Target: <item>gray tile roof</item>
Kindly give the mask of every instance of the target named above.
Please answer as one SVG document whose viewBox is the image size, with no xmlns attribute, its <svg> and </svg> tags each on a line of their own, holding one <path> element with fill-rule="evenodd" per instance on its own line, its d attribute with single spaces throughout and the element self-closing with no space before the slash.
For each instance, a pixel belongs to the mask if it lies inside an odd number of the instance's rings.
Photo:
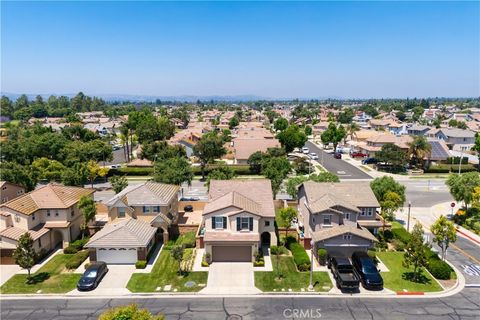
<svg viewBox="0 0 480 320">
<path fill-rule="evenodd" d="M 132 206 L 157 205 L 167 205 L 173 198 L 177 197 L 177 194 L 180 188 L 179 186 L 148 181 L 144 183 L 129 186 L 116 195 L 105 203 L 108 207 L 114 206 L 118 200 L 124 201 L 125 205 Z"/>
<path fill-rule="evenodd" d="M 94 234 L 85 247 L 90 248 L 100 248 L 105 247 L 120 248 L 131 248 L 146 247 L 156 232 L 157 228 L 151 226 L 148 222 L 142 220 L 129 218 L 127 219 L 118 219 L 105 225 L 103 229 Z"/>
<path fill-rule="evenodd" d="M 345 234 L 349 233 L 357 236 L 363 238 L 376 242 L 378 241 L 373 234 L 366 229 L 358 225 L 340 225 L 335 227 L 328 229 L 323 228 L 323 229 L 316 231 L 312 233 L 312 238 L 316 241 L 322 241 L 328 239 Z"/>
<path fill-rule="evenodd" d="M 322 212 L 326 210 L 334 208 L 338 206 L 348 209 L 355 212 L 360 212 L 360 210 L 349 202 L 342 199 L 331 194 L 328 193 L 323 195 L 318 199 L 312 202 L 309 201 L 308 206 L 312 212 L 317 213 Z"/>
<path fill-rule="evenodd" d="M 205 205 L 203 214 L 205 215 L 225 208 L 233 206 L 256 215 L 261 215 L 261 205 L 258 203 L 246 197 L 239 193 L 234 191 L 235 192 L 230 192 L 224 195 L 212 200 Z"/>
</svg>

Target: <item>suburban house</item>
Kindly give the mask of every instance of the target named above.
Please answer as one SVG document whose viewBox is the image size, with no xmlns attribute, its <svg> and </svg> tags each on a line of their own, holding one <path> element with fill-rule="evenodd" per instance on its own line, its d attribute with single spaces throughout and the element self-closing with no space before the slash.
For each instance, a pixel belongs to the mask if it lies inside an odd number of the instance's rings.
<svg viewBox="0 0 480 320">
<path fill-rule="evenodd" d="M 0 247 L 2 252 L 2 256 L 11 256 L 12 251 L 14 250 L 21 235 L 29 231 L 34 241 L 34 246 L 37 251 L 41 250 L 50 251 L 59 245 L 65 247 L 72 241 L 79 237 L 81 232 L 80 227 L 83 221 L 82 216 L 78 208 L 78 202 L 82 196 L 93 197 L 94 190 L 77 187 L 72 187 L 54 184 L 48 184 L 28 193 L 6 202 L 0 205 Z"/>
<path fill-rule="evenodd" d="M 262 179 L 254 179 L 252 180 L 214 180 L 210 181 L 209 200 L 203 210 L 203 228 L 200 232 L 206 252 L 210 254 L 213 262 L 251 262 L 255 253 L 263 246 L 277 245 L 277 239 L 274 224 L 275 212 L 270 180 Z"/>
<path fill-rule="evenodd" d="M 424 125 L 413 125 L 407 129 L 409 135 L 421 136 L 425 136 L 426 135 L 428 131 L 432 129 L 432 127 Z"/>
<path fill-rule="evenodd" d="M 437 139 L 445 141 L 450 150 L 459 151 L 468 151 L 474 146 L 475 142 L 475 132 L 468 130 L 459 129 L 455 128 L 441 128 L 439 129 L 433 129 L 428 132 L 428 137 Z"/>
<path fill-rule="evenodd" d="M 309 181 L 303 183 L 298 189 L 298 196 L 299 222 L 303 223 L 304 241 L 304 246 L 310 247 L 310 241 L 313 241 L 314 253 L 320 248 L 326 249 L 329 254 L 338 254 L 349 257 L 354 251 L 365 251 L 372 247 L 377 240 L 372 233 L 376 233 L 378 228 L 382 226 L 382 222 L 375 212 L 381 207 L 367 182 L 337 183 L 318 183 Z"/>
<path fill-rule="evenodd" d="M 262 127 L 260 123 L 242 123 L 236 131 L 235 135 L 236 135 L 232 142 L 232 147 L 234 151 L 235 163 L 238 164 L 246 164 L 249 157 L 254 153 L 258 151 L 265 152 L 270 148 L 275 148 L 280 147 L 279 140 L 275 139 L 271 132 Z"/>
<path fill-rule="evenodd" d="M 157 242 L 161 241 L 165 242 L 169 240 L 169 234 L 177 232 L 174 228 L 178 219 L 178 212 L 179 186 L 148 181 L 144 183 L 129 186 L 116 195 L 105 203 L 109 222 L 91 238 L 85 247 L 90 249 L 90 261 L 104 261 L 108 263 L 134 263 L 138 260 L 146 260 L 147 255 Z"/>
<path fill-rule="evenodd" d="M 0 203 L 4 203 L 8 201 L 18 197 L 24 194 L 25 193 L 25 189 L 21 186 L 16 184 L 5 181 L 0 181 L 0 189 L 1 187 L 0 196 Z"/>
<path fill-rule="evenodd" d="M 365 142 L 357 144 L 356 148 L 370 157 L 374 157 L 376 152 L 380 151 L 383 145 L 388 144 L 386 143 L 391 143 L 397 146 L 401 149 L 407 151 L 409 147 L 408 143 L 412 141 L 412 137 L 406 135 L 398 136 L 388 133 L 384 133 L 386 134 L 381 134 L 377 135 L 367 138 Z"/>
</svg>

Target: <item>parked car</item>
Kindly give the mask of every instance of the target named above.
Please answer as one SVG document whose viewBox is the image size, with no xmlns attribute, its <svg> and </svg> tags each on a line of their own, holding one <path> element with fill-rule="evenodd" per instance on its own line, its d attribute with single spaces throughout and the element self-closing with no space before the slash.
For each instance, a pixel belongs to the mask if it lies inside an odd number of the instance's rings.
<svg viewBox="0 0 480 320">
<path fill-rule="evenodd" d="M 360 152 L 351 152 L 350 155 L 352 158 L 359 157 L 365 158 L 369 156 L 368 155 L 364 153 Z"/>
<path fill-rule="evenodd" d="M 80 279 L 77 284 L 77 290 L 82 291 L 92 290 L 96 288 L 102 279 L 108 271 L 107 266 L 105 262 L 97 261 L 99 262 L 93 262 L 86 270 Z"/>
<path fill-rule="evenodd" d="M 317 154 L 315 153 L 310 153 L 309 155 L 312 160 L 318 160 L 319 159 Z"/>
<path fill-rule="evenodd" d="M 383 290 L 383 280 L 379 272 L 372 259 L 364 252 L 354 252 L 352 256 L 352 264 L 362 284 L 365 289 L 374 290 Z"/>
<path fill-rule="evenodd" d="M 184 211 L 187 212 L 193 212 L 193 206 L 191 205 L 187 205 L 185 206 L 184 207 Z"/>
<path fill-rule="evenodd" d="M 342 159 L 342 154 L 338 152 L 335 152 L 334 154 L 334 158 L 337 159 Z"/>
<path fill-rule="evenodd" d="M 350 290 L 355 291 L 359 289 L 359 285 L 360 281 L 355 272 L 353 267 L 348 258 L 344 257 L 337 257 L 329 257 L 329 266 L 336 282 L 337 288 L 344 290 Z"/>
<path fill-rule="evenodd" d="M 304 154 L 309 154 L 309 148 L 305 147 L 304 148 L 303 146 L 302 151 Z"/>
<path fill-rule="evenodd" d="M 121 165 L 117 164 L 113 164 L 115 165 L 110 165 L 110 168 L 113 169 L 117 169 L 121 168 Z"/>
<path fill-rule="evenodd" d="M 362 160 L 362 164 L 374 164 L 378 162 L 375 158 L 369 158 Z"/>
</svg>

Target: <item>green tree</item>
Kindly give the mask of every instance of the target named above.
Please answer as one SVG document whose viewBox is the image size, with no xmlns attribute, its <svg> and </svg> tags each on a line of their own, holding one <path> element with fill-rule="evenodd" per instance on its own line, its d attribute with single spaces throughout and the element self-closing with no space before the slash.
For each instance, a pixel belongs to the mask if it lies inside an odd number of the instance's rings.
<svg viewBox="0 0 480 320">
<path fill-rule="evenodd" d="M 81 226 L 82 234 L 82 240 L 88 227 L 88 223 L 93 220 L 95 219 L 96 212 L 97 212 L 95 203 L 93 199 L 89 196 L 82 196 L 79 201 L 78 206 L 82 215 L 83 219 Z"/>
<path fill-rule="evenodd" d="M 457 239 L 456 229 L 453 222 L 447 220 L 445 216 L 441 215 L 434 223 L 431 227 L 430 230 L 434 236 L 433 241 L 441 248 L 442 252 L 442 260 L 445 260 L 445 255 L 450 243 L 454 243 Z"/>
<path fill-rule="evenodd" d="M 171 145 L 166 141 L 156 141 L 154 142 L 149 142 L 142 145 L 141 158 L 143 159 L 147 159 L 151 161 L 161 161 L 176 157 L 180 157 L 187 158 L 185 146 L 181 145 Z"/>
<path fill-rule="evenodd" d="M 478 156 L 479 162 L 480 164 L 480 133 L 477 132 L 475 135 L 475 143 L 471 150 L 476 151 Z M 480 165 L 479 163 L 479 167 L 480 169 Z"/>
<path fill-rule="evenodd" d="M 182 274 L 181 266 L 181 262 L 183 258 L 184 250 L 183 246 L 179 245 L 177 245 L 173 247 L 171 251 L 171 256 L 177 261 L 178 265 L 178 273 L 181 274 Z"/>
<path fill-rule="evenodd" d="M 209 188 L 211 179 L 212 180 L 229 180 L 233 179 L 236 175 L 234 171 L 229 167 L 224 165 L 216 168 L 209 173 L 207 177 L 207 181 L 206 184 L 207 188 Z"/>
<path fill-rule="evenodd" d="M 304 129 L 305 135 L 309 136 L 312 135 L 313 130 L 311 126 L 310 125 L 306 125 Z"/>
<path fill-rule="evenodd" d="M 420 163 L 421 163 L 423 167 L 424 158 L 425 158 L 429 156 L 431 152 L 431 146 L 427 140 L 426 137 L 422 136 L 415 136 L 413 140 L 412 141 L 408 143 L 409 149 L 409 153 L 411 154 L 412 158 L 412 164 L 415 166 Z"/>
<path fill-rule="evenodd" d="M 288 120 L 282 117 L 280 117 L 276 119 L 274 125 L 275 130 L 279 131 L 283 131 L 283 130 L 287 129 L 288 125 Z"/>
<path fill-rule="evenodd" d="M 262 164 L 262 173 L 266 178 L 271 180 L 272 189 L 274 200 L 278 192 L 283 181 L 286 177 L 291 168 L 289 161 L 284 157 L 268 157 L 263 159 Z"/>
<path fill-rule="evenodd" d="M 396 116 L 398 120 L 403 122 L 406 118 L 406 115 L 404 111 L 401 110 L 397 112 L 396 115 Z"/>
<path fill-rule="evenodd" d="M 352 123 L 353 118 L 354 116 L 354 112 L 352 108 L 347 108 L 343 110 L 345 111 L 340 112 L 337 119 L 338 122 L 344 124 Z"/>
<path fill-rule="evenodd" d="M 235 128 L 239 125 L 240 122 L 239 119 L 236 116 L 232 117 L 229 121 L 229 129 L 231 130 Z"/>
<path fill-rule="evenodd" d="M 457 174 L 450 174 L 447 180 L 446 179 L 446 184 L 449 188 L 452 196 L 456 201 L 463 201 L 467 212 L 468 210 L 468 206 L 472 200 L 472 196 L 474 192 L 476 187 L 480 186 L 480 174 L 477 172 L 467 172 L 469 173 Z"/>
<path fill-rule="evenodd" d="M 31 283 L 31 269 L 35 264 L 38 256 L 33 246 L 34 242 L 29 232 L 27 232 L 19 237 L 17 246 L 13 252 L 13 256 L 15 263 L 21 267 L 21 268 L 26 269 L 28 273 L 27 278 L 27 283 Z"/>
<path fill-rule="evenodd" d="M 156 161 L 154 168 L 154 181 L 163 183 L 176 185 L 180 185 L 184 182 L 187 182 L 190 186 L 194 175 L 190 164 L 187 159 L 180 157 L 173 157 L 175 158 L 170 158 L 163 161 Z"/>
<path fill-rule="evenodd" d="M 413 280 L 417 282 L 421 268 L 426 266 L 427 262 L 427 251 L 428 247 L 424 243 L 424 232 L 421 225 L 418 221 L 414 226 L 410 235 L 410 239 L 406 245 L 403 263 L 404 267 L 408 268 L 412 265 L 414 269 L 413 274 Z"/>
<path fill-rule="evenodd" d="M 89 173 L 87 166 L 85 163 L 76 163 L 71 167 L 67 167 L 63 172 L 61 178 L 63 184 L 69 186 L 82 186 L 88 181 L 88 177 Z"/>
<path fill-rule="evenodd" d="M 380 203 L 381 209 L 381 213 L 383 225 L 383 231 L 385 231 L 386 224 L 387 220 L 388 222 L 392 222 L 395 218 L 395 211 L 399 209 L 402 205 L 403 203 L 402 199 L 396 192 L 388 191 L 385 195 L 383 200 Z"/>
<path fill-rule="evenodd" d="M 250 167 L 250 172 L 254 173 L 255 174 L 260 174 L 261 172 L 262 166 L 261 166 L 264 155 L 261 151 L 257 151 L 250 155 L 250 156 L 247 161 Z"/>
<path fill-rule="evenodd" d="M 303 147 L 307 140 L 307 137 L 303 131 L 301 131 L 297 125 L 290 125 L 289 127 L 278 134 L 277 137 L 283 147 L 287 153 L 292 152 L 296 148 Z"/>
<path fill-rule="evenodd" d="M 344 139 L 346 139 L 348 136 L 352 140 L 357 137 L 357 132 L 360 131 L 360 128 L 358 124 L 356 123 L 350 123 L 347 127 L 346 132 L 347 130 L 347 133 Z M 345 143 L 347 142 L 345 141 L 344 141 Z"/>
<path fill-rule="evenodd" d="M 170 138 L 174 135 L 175 131 L 175 126 L 168 118 L 164 117 L 155 118 L 152 114 L 148 114 L 139 122 L 136 128 L 136 133 L 138 137 L 138 141 L 143 144 L 144 143 L 160 140 L 161 141 L 166 140 Z"/>
<path fill-rule="evenodd" d="M 107 310 L 100 315 L 98 319 L 101 320 L 163 320 L 166 318 L 162 315 L 153 316 L 147 309 L 139 309 L 136 304 L 132 304 L 127 306 L 118 306 Z"/>
<path fill-rule="evenodd" d="M 289 206 L 285 208 L 281 208 L 278 213 L 278 214 L 283 222 L 283 225 L 279 226 L 285 228 L 285 239 L 287 238 L 288 232 L 288 228 L 290 228 L 291 224 L 295 217 L 297 217 L 297 213 L 296 210 L 292 207 Z M 283 245 L 286 246 L 286 240 Z"/>
<path fill-rule="evenodd" d="M 330 122 L 327 129 L 322 133 L 321 138 L 323 144 L 327 144 L 332 143 L 334 148 L 334 150 L 336 150 L 338 143 L 342 141 L 346 136 L 347 134 L 343 126 L 341 125 L 337 127 L 335 123 L 334 122 Z"/>
<path fill-rule="evenodd" d="M 110 185 L 111 183 L 112 188 L 117 195 L 119 193 L 128 186 L 128 181 L 125 176 L 119 176 L 115 175 L 109 178 Z"/>
<path fill-rule="evenodd" d="M 0 162 L 0 180 L 6 181 L 20 185 L 24 187 L 27 192 L 34 190 L 38 182 L 39 173 L 34 167 L 26 165 L 24 166 L 20 164 L 13 162 Z"/>
<path fill-rule="evenodd" d="M 378 178 L 374 179 L 370 184 L 370 186 L 376 197 L 379 203 L 381 203 L 386 200 L 386 195 L 390 192 L 394 192 L 399 196 L 401 200 L 400 205 L 402 205 L 405 201 L 405 186 L 397 182 L 391 177 L 387 176 L 385 176 Z"/>
<path fill-rule="evenodd" d="M 88 175 L 88 179 L 90 183 L 92 188 L 93 188 L 93 184 L 96 178 L 99 177 L 105 177 L 110 169 L 105 167 L 100 167 L 98 163 L 93 160 L 90 160 L 87 164 Z"/>
<path fill-rule="evenodd" d="M 458 123 L 458 121 L 454 119 L 450 119 L 452 120 L 449 120 L 448 125 L 450 127 L 457 127 Z"/>
<path fill-rule="evenodd" d="M 44 157 L 37 159 L 33 161 L 32 166 L 39 174 L 39 179 L 45 179 L 49 181 L 60 181 L 63 173 L 66 168 L 63 164 L 58 161 L 54 160 L 50 160 Z"/>
<path fill-rule="evenodd" d="M 303 175 L 304 174 L 309 174 L 311 169 L 310 167 L 311 167 L 310 163 L 306 158 L 300 157 L 293 160 L 293 168 L 297 174 Z"/>
<path fill-rule="evenodd" d="M 204 135 L 196 144 L 193 149 L 194 154 L 200 161 L 202 176 L 202 180 L 205 180 L 205 168 L 207 164 L 213 163 L 215 159 L 219 158 L 226 154 L 226 150 L 224 146 L 224 142 L 221 136 L 220 136 L 215 132 L 211 132 Z"/>
<path fill-rule="evenodd" d="M 339 178 L 335 174 L 328 172 L 322 172 L 318 174 L 312 174 L 308 176 L 296 176 L 288 179 L 286 185 L 286 190 L 289 195 L 293 198 L 297 198 L 298 188 L 299 185 L 306 181 L 312 181 L 320 183 L 323 182 L 340 182 Z"/>
<path fill-rule="evenodd" d="M 407 154 L 401 148 L 396 145 L 392 143 L 385 143 L 381 148 L 381 150 L 375 153 L 375 156 L 378 161 L 387 163 L 393 166 L 394 170 L 398 170 L 403 169 L 408 162 Z"/>
<path fill-rule="evenodd" d="M 415 106 L 412 110 L 413 113 L 412 118 L 413 121 L 418 121 L 423 114 L 424 112 L 424 108 L 417 106 L 416 108 Z"/>
</svg>

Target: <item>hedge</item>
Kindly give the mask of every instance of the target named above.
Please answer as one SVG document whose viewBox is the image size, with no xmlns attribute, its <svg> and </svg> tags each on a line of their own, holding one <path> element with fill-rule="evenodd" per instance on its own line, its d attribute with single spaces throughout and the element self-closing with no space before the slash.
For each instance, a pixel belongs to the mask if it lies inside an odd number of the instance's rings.
<svg viewBox="0 0 480 320">
<path fill-rule="evenodd" d="M 299 271 L 308 271 L 310 268 L 310 260 L 305 250 L 300 244 L 295 242 L 290 244 L 290 250 L 292 253 L 294 260 L 295 263 Z"/>
<path fill-rule="evenodd" d="M 406 229 L 402 228 L 393 228 L 392 230 L 393 238 L 394 238 L 404 243 L 405 244 L 407 244 L 410 238 L 410 234 L 408 233 Z"/>
<path fill-rule="evenodd" d="M 82 239 L 79 239 L 71 243 L 63 250 L 65 254 L 74 254 L 78 252 L 79 251 L 83 250 L 84 247 L 89 240 L 90 238 L 88 237 L 86 237 Z"/>
<path fill-rule="evenodd" d="M 123 167 L 121 168 L 110 169 L 108 173 L 109 177 L 114 175 L 129 176 L 152 176 L 154 171 L 153 167 Z M 228 165 L 228 167 L 234 171 L 238 175 L 252 175 L 249 165 Z M 205 175 L 208 175 L 209 172 L 221 166 L 222 165 L 210 165 L 205 168 Z M 192 170 L 195 175 L 201 175 L 201 166 L 192 166 Z"/>
<path fill-rule="evenodd" d="M 325 265 L 326 261 L 327 252 L 326 249 L 320 248 L 317 252 L 319 262 L 321 265 Z"/>
<path fill-rule="evenodd" d="M 89 251 L 87 250 L 82 250 L 84 251 L 80 251 L 73 255 L 70 259 L 65 265 L 66 268 L 69 269 L 75 269 L 79 267 L 87 258 L 89 255 Z"/>
<path fill-rule="evenodd" d="M 283 246 L 271 246 L 270 249 L 270 254 L 272 255 L 276 255 L 278 253 L 280 255 L 284 255 L 288 254 L 288 249 L 287 249 Z"/>
<path fill-rule="evenodd" d="M 149 176 L 153 175 L 153 167 L 121 167 L 123 168 L 111 169 L 109 170 L 108 175 L 109 176 L 118 175 L 125 176 Z"/>
<path fill-rule="evenodd" d="M 449 280 L 451 276 L 452 268 L 445 262 L 441 260 L 432 258 L 428 260 L 427 269 L 436 279 L 447 280 Z"/>
<path fill-rule="evenodd" d="M 145 260 L 138 260 L 135 264 L 136 269 L 145 269 L 147 264 L 147 261 Z"/>
<path fill-rule="evenodd" d="M 426 173 L 441 173 L 458 172 L 459 166 L 460 165 L 449 165 L 442 164 L 438 165 L 432 166 L 424 171 Z M 466 164 L 461 166 L 461 172 L 468 172 L 477 171 L 476 167 L 470 164 Z"/>
</svg>

